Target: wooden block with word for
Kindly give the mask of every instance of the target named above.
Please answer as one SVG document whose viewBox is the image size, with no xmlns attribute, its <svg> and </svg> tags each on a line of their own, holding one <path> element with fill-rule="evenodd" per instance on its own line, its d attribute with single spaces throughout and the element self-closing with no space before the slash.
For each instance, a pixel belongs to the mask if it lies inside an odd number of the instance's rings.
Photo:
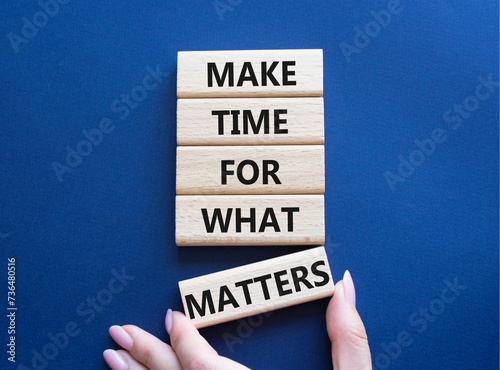
<svg viewBox="0 0 500 370">
<path fill-rule="evenodd" d="M 178 195 L 209 194 L 323 194 L 325 189 L 324 166 L 324 145 L 285 145 L 281 146 L 177 146 L 176 181 L 176 190 Z"/>
<path fill-rule="evenodd" d="M 177 104 L 177 145 L 260 145 L 293 144 L 324 144 L 324 115 L 323 98 L 318 98 L 227 98 L 205 99 L 178 99 Z"/>
<path fill-rule="evenodd" d="M 334 284 L 324 246 L 307 250 L 259 262 L 211 274 L 179 282 L 179 286 L 185 313 L 196 327 L 200 328 L 261 313 L 270 311 L 331 296 L 334 292 Z"/>
<path fill-rule="evenodd" d="M 177 246 L 248 245 L 322 245 L 325 240 L 324 195 L 209 195 L 203 196 L 177 195 L 176 200 L 176 226 L 175 237 Z"/>
<path fill-rule="evenodd" d="M 222 97 L 260 97 L 283 96 L 322 96 L 323 90 L 323 51 L 319 49 L 306 49 L 304 50 L 278 50 L 214 51 L 190 51 L 178 52 L 177 79 L 177 98 Z"/>
</svg>

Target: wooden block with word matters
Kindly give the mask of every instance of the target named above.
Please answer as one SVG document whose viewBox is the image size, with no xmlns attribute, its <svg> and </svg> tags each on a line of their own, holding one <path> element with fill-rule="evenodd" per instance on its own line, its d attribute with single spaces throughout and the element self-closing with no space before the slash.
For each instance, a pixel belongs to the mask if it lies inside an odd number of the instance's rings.
<svg viewBox="0 0 500 370">
<path fill-rule="evenodd" d="M 324 168 L 324 145 L 285 145 L 281 146 L 177 146 L 176 181 L 176 190 L 178 195 L 209 194 L 323 194 L 325 189 Z"/>
<path fill-rule="evenodd" d="M 229 98 L 207 99 L 178 99 L 177 104 L 177 145 L 260 145 L 293 144 L 324 144 L 324 115 L 323 98 L 318 98 Z"/>
<path fill-rule="evenodd" d="M 324 246 L 307 250 L 259 262 L 211 274 L 179 282 L 179 286 L 185 313 L 196 327 L 200 328 L 294 305 L 332 296 L 334 292 L 334 284 Z"/>
<path fill-rule="evenodd" d="M 192 51 L 178 52 L 177 81 L 177 98 L 222 97 L 260 97 L 283 96 L 322 96 L 323 90 L 323 51 L 319 49 L 307 49 L 305 50 L 273 50 L 221 51 Z"/>
<path fill-rule="evenodd" d="M 176 200 L 176 228 L 175 237 L 177 246 L 248 245 L 322 245 L 325 240 L 324 195 L 213 195 L 201 196 L 177 195 Z"/>
</svg>

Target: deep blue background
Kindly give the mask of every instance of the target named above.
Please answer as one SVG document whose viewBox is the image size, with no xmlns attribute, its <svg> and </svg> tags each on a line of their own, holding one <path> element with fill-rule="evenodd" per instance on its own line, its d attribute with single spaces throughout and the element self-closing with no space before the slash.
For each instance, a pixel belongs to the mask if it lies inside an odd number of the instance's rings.
<svg viewBox="0 0 500 370">
<path fill-rule="evenodd" d="M 52 369 L 105 369 L 101 351 L 114 345 L 107 332 L 109 325 L 134 323 L 167 341 L 163 323 L 165 310 L 182 308 L 177 284 L 179 280 L 297 251 L 291 247 L 177 248 L 174 242 L 176 53 L 181 50 L 324 48 L 324 84 L 326 147 L 326 197 L 327 247 L 334 280 L 340 280 L 345 269 L 351 270 L 357 290 L 358 308 L 366 326 L 374 359 L 379 368 L 408 369 L 482 369 L 498 367 L 498 86 L 455 131 L 442 115 L 474 93 L 480 76 L 498 81 L 498 4 L 493 1 L 401 1 L 402 11 L 348 62 L 339 45 L 343 42 L 353 45 L 355 25 L 363 29 L 373 19 L 370 12 L 387 9 L 387 1 L 330 2 L 304 1 L 242 1 L 219 17 L 211 1 L 146 1 L 69 2 L 15 53 L 8 38 L 9 31 L 21 35 L 22 17 L 30 19 L 41 9 L 35 2 L 5 1 L 1 2 L 0 204 L 0 313 L 1 368 L 17 368 L 7 362 L 6 257 L 17 257 L 17 364 L 30 365 L 34 350 L 40 352 L 50 340 L 47 334 L 60 332 L 68 321 L 75 321 L 81 331 L 47 366 Z M 257 369 L 326 369 L 332 367 L 324 320 L 327 299 L 282 310 L 266 318 L 261 326 L 231 350 L 224 342 L 223 333 L 237 334 L 237 321 L 201 330 L 218 352 Z M 67 146 L 74 148 L 84 138 L 81 131 L 94 129 L 104 117 L 112 119 L 115 129 L 59 183 L 51 164 L 65 161 Z M 413 141 L 428 139 L 435 128 L 442 128 L 448 136 L 415 172 L 391 190 L 383 174 L 387 171 L 397 174 L 400 155 L 407 159 L 416 146 Z M 124 120 L 110 108 L 113 101 L 142 83 L 148 66 L 169 74 Z M 93 317 L 75 312 L 88 297 L 95 297 L 122 268 L 135 278 Z M 394 341 L 405 330 L 413 341 L 388 363 L 381 346 Z M 438 300 L 449 279 L 467 287 L 443 310 Z M 440 313 L 411 326 L 415 311 L 431 306 Z"/>
</svg>

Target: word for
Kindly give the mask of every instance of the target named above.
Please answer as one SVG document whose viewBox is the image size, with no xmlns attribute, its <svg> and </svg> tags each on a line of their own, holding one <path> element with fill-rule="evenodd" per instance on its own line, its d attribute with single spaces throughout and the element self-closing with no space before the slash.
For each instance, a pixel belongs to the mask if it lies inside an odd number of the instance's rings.
<svg viewBox="0 0 500 370">
<path fill-rule="evenodd" d="M 231 222 L 233 212 L 233 208 L 227 208 L 225 218 L 223 218 L 221 208 L 214 208 L 211 220 L 206 207 L 201 209 L 205 227 L 207 233 L 213 233 L 217 222 L 222 233 L 227 233 Z M 248 217 L 242 217 L 242 208 L 235 208 L 235 230 L 238 234 L 242 232 L 242 223 L 248 223 L 250 232 L 256 232 L 256 208 L 249 208 L 250 216 Z M 258 231 L 260 233 L 265 232 L 268 227 L 273 228 L 274 232 L 282 232 L 277 218 L 274 209 L 269 207 L 264 210 Z M 287 232 L 293 232 L 294 219 L 293 214 L 300 211 L 300 207 L 282 207 L 281 212 L 287 215 Z"/>
<path fill-rule="evenodd" d="M 237 167 L 237 177 L 240 182 L 245 185 L 250 185 L 255 183 L 259 177 L 259 167 L 255 161 L 251 160 L 242 160 Z M 263 160 L 262 163 L 263 170 L 262 177 L 262 184 L 269 184 L 269 176 L 272 177 L 275 184 L 281 184 L 281 182 L 276 174 L 279 169 L 279 163 L 274 160 Z M 221 160 L 221 185 L 227 185 L 227 177 L 234 175 L 234 171 L 229 169 L 228 166 L 236 164 L 234 160 Z M 250 166 L 252 170 L 252 174 L 249 179 L 245 178 L 244 171 L 246 166 Z"/>
</svg>

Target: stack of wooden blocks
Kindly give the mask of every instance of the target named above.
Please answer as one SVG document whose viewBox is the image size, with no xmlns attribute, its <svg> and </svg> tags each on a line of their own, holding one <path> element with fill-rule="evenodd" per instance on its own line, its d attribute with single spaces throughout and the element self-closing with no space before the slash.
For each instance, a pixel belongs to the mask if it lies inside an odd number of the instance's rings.
<svg viewBox="0 0 500 370">
<path fill-rule="evenodd" d="M 252 245 L 323 245 L 325 238 L 324 203 L 325 177 L 324 146 L 323 69 L 322 50 L 257 50 L 241 51 L 179 52 L 177 76 L 177 119 L 176 244 L 181 246 Z M 179 283 L 186 313 L 198 327 L 205 326 L 334 294 L 333 285 L 324 247 L 320 247 L 271 260 L 185 281 Z M 271 298 L 266 281 L 257 272 L 274 272 L 274 267 L 281 267 L 278 276 L 274 275 L 276 299 Z M 283 276 L 287 270 L 296 291 L 283 289 L 289 282 Z M 318 282 L 306 280 L 308 275 L 326 278 Z M 244 280 L 233 282 L 236 289 L 229 284 L 235 278 Z M 311 264 L 295 269 L 302 262 Z M 254 301 L 249 283 L 254 287 Z"/>
</svg>

